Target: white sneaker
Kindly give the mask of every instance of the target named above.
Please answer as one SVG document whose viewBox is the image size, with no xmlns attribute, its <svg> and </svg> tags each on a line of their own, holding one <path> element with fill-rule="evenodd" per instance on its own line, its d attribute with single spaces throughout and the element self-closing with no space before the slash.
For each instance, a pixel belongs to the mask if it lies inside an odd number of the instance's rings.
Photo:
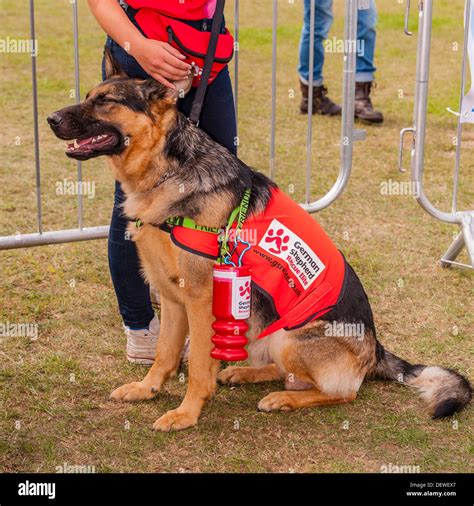
<svg viewBox="0 0 474 506">
<path fill-rule="evenodd" d="M 161 311 L 161 299 L 159 291 L 150 285 L 150 297 L 153 309 L 156 313 Z M 190 339 L 187 335 L 185 341 L 181 357 L 181 361 L 186 364 L 189 360 Z M 159 325 L 158 328 L 159 331 Z"/>
<path fill-rule="evenodd" d="M 127 336 L 127 358 L 130 363 L 139 364 L 149 366 L 153 365 L 155 359 L 157 343 L 160 327 L 160 321 L 156 315 L 149 324 L 149 329 L 137 330 L 132 330 L 128 329 Z M 189 356 L 189 351 L 190 339 L 188 335 L 185 340 L 184 347 L 181 356 L 181 362 L 188 362 Z"/>
<path fill-rule="evenodd" d="M 149 328 L 150 329 L 136 330 L 127 329 L 127 358 L 130 363 L 139 364 L 150 366 L 154 363 L 156 353 L 156 349 L 160 326 L 160 322 L 157 316 L 155 316 L 150 323 Z"/>
<path fill-rule="evenodd" d="M 150 297 L 152 306 L 155 313 L 159 312 L 161 309 L 161 304 L 160 293 L 156 289 L 151 286 L 150 287 Z"/>
</svg>

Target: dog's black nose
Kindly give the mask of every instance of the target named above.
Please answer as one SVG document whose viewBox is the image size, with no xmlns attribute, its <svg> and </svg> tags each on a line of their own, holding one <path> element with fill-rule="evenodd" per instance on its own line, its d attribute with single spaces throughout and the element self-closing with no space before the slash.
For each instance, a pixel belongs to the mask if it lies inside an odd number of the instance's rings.
<svg viewBox="0 0 474 506">
<path fill-rule="evenodd" d="M 50 126 L 55 127 L 59 126 L 60 124 L 63 120 L 62 116 L 56 113 L 52 113 L 47 119 L 47 123 L 48 122 Z"/>
</svg>

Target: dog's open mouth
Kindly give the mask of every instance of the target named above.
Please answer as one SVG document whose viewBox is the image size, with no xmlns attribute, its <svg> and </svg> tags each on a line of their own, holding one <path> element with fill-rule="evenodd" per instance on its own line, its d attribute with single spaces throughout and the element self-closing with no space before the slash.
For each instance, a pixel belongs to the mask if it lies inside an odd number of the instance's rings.
<svg viewBox="0 0 474 506">
<path fill-rule="evenodd" d="M 111 132 L 105 133 L 85 138 L 79 138 L 67 143 L 66 151 L 66 155 L 73 158 L 82 159 L 86 159 L 91 157 L 110 153 L 118 147 L 121 142 L 120 136 L 118 134 Z"/>
<path fill-rule="evenodd" d="M 94 150 L 102 150 L 112 146 L 116 145 L 118 140 L 118 136 L 111 133 L 107 133 L 86 138 L 82 139 L 76 139 L 71 144 L 68 141 L 66 151 L 68 153 L 81 153 L 90 152 Z"/>
</svg>

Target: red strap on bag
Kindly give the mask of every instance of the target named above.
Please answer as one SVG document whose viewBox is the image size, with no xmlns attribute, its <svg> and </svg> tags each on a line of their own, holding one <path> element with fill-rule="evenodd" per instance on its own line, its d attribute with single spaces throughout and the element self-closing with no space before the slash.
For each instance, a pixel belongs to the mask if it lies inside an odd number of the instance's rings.
<svg viewBox="0 0 474 506">
<path fill-rule="evenodd" d="M 126 0 L 126 3 L 132 8 L 137 10 L 145 8 L 160 12 L 165 15 L 176 18 L 192 20 L 198 20 L 206 17 L 206 7 L 210 1 L 206 0 Z"/>
</svg>

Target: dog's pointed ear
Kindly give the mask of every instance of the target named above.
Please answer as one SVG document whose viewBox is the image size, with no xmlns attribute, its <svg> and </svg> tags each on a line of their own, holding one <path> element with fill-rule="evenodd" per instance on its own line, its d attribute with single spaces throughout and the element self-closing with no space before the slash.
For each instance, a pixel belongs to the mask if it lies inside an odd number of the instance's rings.
<svg viewBox="0 0 474 506">
<path fill-rule="evenodd" d="M 110 50 L 106 47 L 104 50 L 104 60 L 105 76 L 107 80 L 113 77 L 128 77 L 127 75 L 115 58 L 113 56 Z"/>
<path fill-rule="evenodd" d="M 191 88 L 194 77 L 194 73 L 192 70 L 190 74 L 186 79 L 178 81 L 174 81 L 175 89 L 167 88 L 167 94 L 173 98 L 174 98 L 176 102 L 179 98 L 183 98 L 189 91 Z"/>
<path fill-rule="evenodd" d="M 142 88 L 143 94 L 145 99 L 150 102 L 154 102 L 161 99 L 165 98 L 166 94 L 166 88 L 164 85 L 152 78 L 148 78 L 148 79 L 144 81 Z"/>
<path fill-rule="evenodd" d="M 183 98 L 191 88 L 194 75 L 191 73 L 187 79 L 180 81 L 173 81 L 175 88 L 169 88 L 152 78 L 146 80 L 143 85 L 143 93 L 146 100 L 152 102 L 170 97 L 175 103 L 179 98 Z"/>
</svg>

